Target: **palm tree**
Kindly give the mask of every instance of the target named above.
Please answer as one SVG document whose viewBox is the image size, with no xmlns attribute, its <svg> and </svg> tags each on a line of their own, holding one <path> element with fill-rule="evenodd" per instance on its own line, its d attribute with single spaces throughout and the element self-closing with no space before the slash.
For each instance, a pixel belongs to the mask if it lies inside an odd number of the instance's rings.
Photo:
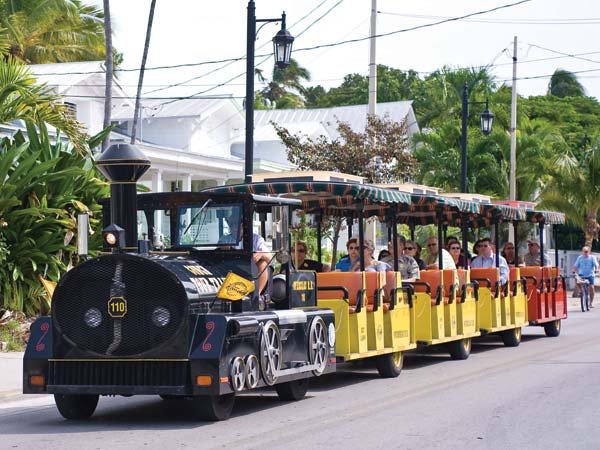
<svg viewBox="0 0 600 450">
<path fill-rule="evenodd" d="M 548 94 L 563 98 L 566 97 L 581 97 L 585 96 L 585 88 L 578 82 L 576 75 L 571 72 L 562 69 L 558 69 L 553 73 L 548 86 Z"/>
<path fill-rule="evenodd" d="M 558 156 L 550 167 L 550 179 L 541 194 L 541 207 L 553 208 L 564 212 L 568 220 L 583 230 L 585 238 L 585 245 L 591 246 L 593 240 L 597 240 L 600 227 L 598 220 L 598 214 L 600 210 L 600 143 L 598 143 L 584 152 L 582 158 L 578 160 L 568 153 Z"/>
<path fill-rule="evenodd" d="M 278 109 L 287 108 L 301 108 L 304 104 L 303 98 L 306 91 L 301 82 L 310 80 L 310 72 L 306 69 L 299 65 L 297 61 L 292 58 L 288 67 L 284 69 L 274 68 L 271 82 L 260 93 L 261 98 L 266 100 L 272 104 L 274 103 Z M 260 71 L 258 75 L 261 80 L 266 80 Z"/>
<path fill-rule="evenodd" d="M 106 129 L 110 126 L 110 122 L 112 106 L 112 93 L 113 71 L 113 58 L 112 35 L 112 29 L 110 13 L 110 4 L 109 0 L 103 0 L 104 13 L 105 17 L 104 24 L 105 50 L 105 58 L 106 74 L 104 108 L 103 128 Z M 102 141 L 102 149 L 103 151 L 107 149 L 110 141 L 108 134 Z"/>
<path fill-rule="evenodd" d="M 75 146 L 80 153 L 87 153 L 86 136 L 80 123 L 73 119 L 64 104 L 59 102 L 59 98 L 52 89 L 44 85 L 36 84 L 36 79 L 25 65 L 17 61 L 12 57 L 0 60 L 0 124 L 18 120 L 34 123 L 37 127 L 43 127 L 48 124 L 64 133 Z"/>
<path fill-rule="evenodd" d="M 93 6 L 86 6 L 79 0 L 0 0 L 0 27 L 5 31 L 0 31 L 10 43 L 9 54 L 29 64 L 36 64 L 60 62 L 98 60 L 104 58 L 103 12 Z"/>
<path fill-rule="evenodd" d="M 140 100 L 147 57 L 149 49 L 150 40 L 154 15 L 156 0 L 151 1 L 149 16 L 148 19 L 146 35 L 144 48 L 138 83 L 136 97 L 131 139 L 131 144 L 135 144 L 136 140 L 138 117 L 139 119 L 140 104 Z"/>
</svg>

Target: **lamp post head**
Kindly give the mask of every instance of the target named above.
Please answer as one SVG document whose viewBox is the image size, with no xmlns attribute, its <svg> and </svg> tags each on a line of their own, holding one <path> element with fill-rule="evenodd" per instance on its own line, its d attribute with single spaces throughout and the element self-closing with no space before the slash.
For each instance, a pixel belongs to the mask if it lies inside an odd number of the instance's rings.
<svg viewBox="0 0 600 450">
<path fill-rule="evenodd" d="M 285 12 L 282 15 L 282 25 L 281 29 L 272 40 L 274 47 L 275 64 L 277 68 L 284 69 L 289 66 L 294 38 L 286 29 Z"/>
<path fill-rule="evenodd" d="M 480 118 L 481 126 L 481 130 L 484 135 L 488 135 L 491 133 L 494 115 L 489 109 L 489 102 L 486 98 L 486 109 L 481 113 Z"/>
</svg>

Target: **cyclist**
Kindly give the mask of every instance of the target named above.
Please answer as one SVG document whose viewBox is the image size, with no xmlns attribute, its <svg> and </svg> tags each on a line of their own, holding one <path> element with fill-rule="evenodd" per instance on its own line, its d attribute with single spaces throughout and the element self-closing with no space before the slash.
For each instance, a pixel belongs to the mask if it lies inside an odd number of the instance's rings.
<svg viewBox="0 0 600 450">
<path fill-rule="evenodd" d="M 581 278 L 589 281 L 589 304 L 590 308 L 593 308 L 594 291 L 594 274 L 599 271 L 598 263 L 595 257 L 590 254 L 591 251 L 589 246 L 584 246 L 582 249 L 582 253 L 577 259 L 572 269 L 572 273 L 577 273 Z"/>
</svg>

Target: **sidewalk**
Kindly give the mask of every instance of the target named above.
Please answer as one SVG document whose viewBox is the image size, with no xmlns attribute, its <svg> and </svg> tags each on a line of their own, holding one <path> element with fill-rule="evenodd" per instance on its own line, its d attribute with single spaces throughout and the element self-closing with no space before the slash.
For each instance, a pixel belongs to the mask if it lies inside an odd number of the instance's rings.
<svg viewBox="0 0 600 450">
<path fill-rule="evenodd" d="M 22 376 L 23 354 L 22 352 L 0 352 L 0 402 L 17 396 L 22 395 Z"/>
</svg>

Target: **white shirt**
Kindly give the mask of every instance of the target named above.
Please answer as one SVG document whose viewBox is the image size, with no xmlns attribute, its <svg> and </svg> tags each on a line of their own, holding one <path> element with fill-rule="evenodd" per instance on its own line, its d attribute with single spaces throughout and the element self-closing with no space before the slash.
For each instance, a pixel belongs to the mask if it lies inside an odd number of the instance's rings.
<svg viewBox="0 0 600 450">
<path fill-rule="evenodd" d="M 496 255 L 492 252 L 490 257 L 488 257 L 481 255 L 474 258 L 471 263 L 471 268 L 491 268 L 496 267 L 495 261 Z M 509 272 L 509 268 L 505 258 L 499 255 L 500 282 L 503 285 L 507 283 L 508 279 Z"/>
</svg>

